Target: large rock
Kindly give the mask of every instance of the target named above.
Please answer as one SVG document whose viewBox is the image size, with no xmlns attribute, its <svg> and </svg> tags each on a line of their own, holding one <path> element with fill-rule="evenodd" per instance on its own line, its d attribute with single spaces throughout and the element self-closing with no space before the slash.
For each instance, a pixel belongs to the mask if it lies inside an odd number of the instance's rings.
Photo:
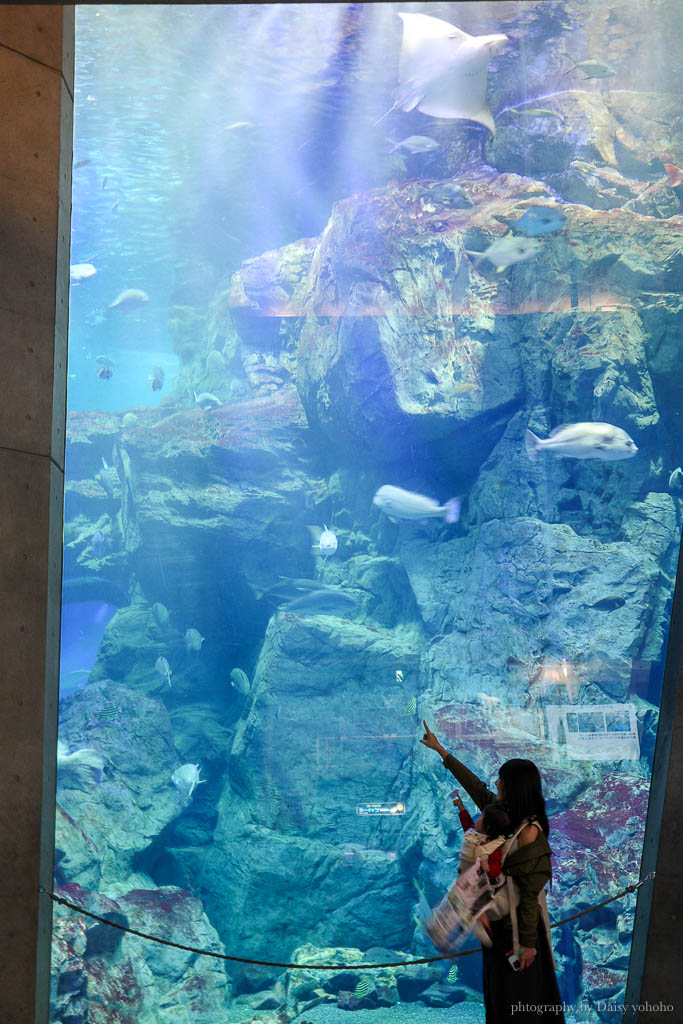
<svg viewBox="0 0 683 1024">
<path fill-rule="evenodd" d="M 284 611 L 272 617 L 253 684 L 251 709 L 238 728 L 230 763 L 230 785 L 222 794 L 214 840 L 205 862 L 200 889 L 207 911 L 227 943 L 250 949 L 251 955 L 280 960 L 302 941 L 324 944 L 354 941 L 363 948 L 381 942 L 395 947 L 412 936 L 412 888 L 396 852 L 386 852 L 387 838 L 396 851 L 405 816 L 367 817 L 356 814 L 357 805 L 375 801 L 404 803 L 409 797 L 407 766 L 414 745 L 417 721 L 407 704 L 416 691 L 419 652 L 414 638 L 403 639 L 401 634 L 329 616 L 300 616 Z M 388 903 L 395 911 L 386 916 Z"/>
<path fill-rule="evenodd" d="M 97 880 L 111 892 L 126 891 L 136 876 L 135 859 L 183 808 L 183 801 L 171 781 L 171 774 L 181 764 L 174 748 L 168 713 L 162 704 L 124 686 L 105 681 L 90 684 L 61 701 L 60 709 L 60 738 L 71 752 L 85 748 L 97 751 L 105 761 L 102 782 L 87 789 L 75 788 L 69 777 L 58 775 L 58 804 L 71 822 L 71 828 L 61 825 L 57 840 L 62 854 L 58 865 L 63 881 L 87 885 Z M 139 876 L 140 882 L 150 882 L 145 876 Z"/>
</svg>

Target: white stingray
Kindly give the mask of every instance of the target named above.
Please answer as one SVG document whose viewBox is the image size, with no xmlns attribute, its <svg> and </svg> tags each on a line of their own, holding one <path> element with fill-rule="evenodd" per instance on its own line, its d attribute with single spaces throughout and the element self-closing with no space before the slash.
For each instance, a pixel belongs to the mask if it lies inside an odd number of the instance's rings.
<svg viewBox="0 0 683 1024">
<path fill-rule="evenodd" d="M 504 34 L 472 36 L 443 20 L 424 14 L 398 13 L 403 23 L 403 36 L 399 64 L 398 86 L 396 90 L 394 107 L 407 111 L 415 109 L 433 117 L 471 120 L 482 124 L 495 134 L 495 126 L 486 96 L 488 62 L 508 42 Z"/>
</svg>

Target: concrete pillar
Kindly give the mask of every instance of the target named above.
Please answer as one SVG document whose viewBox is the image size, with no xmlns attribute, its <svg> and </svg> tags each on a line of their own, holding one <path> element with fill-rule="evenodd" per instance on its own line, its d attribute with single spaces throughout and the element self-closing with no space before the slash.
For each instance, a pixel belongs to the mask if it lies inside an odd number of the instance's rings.
<svg viewBox="0 0 683 1024">
<path fill-rule="evenodd" d="M 70 6 L 0 5 L 0 105 L 2 109 L 2 145 L 0 149 L 0 346 L 2 350 L 0 420 L 0 648 L 2 655 L 0 698 L 0 942 L 1 957 L 0 1020 L 5 1024 L 46 1024 L 49 1014 L 49 967 L 52 903 L 38 892 L 39 884 L 52 887 L 61 590 L 62 508 L 63 504 L 73 105 L 74 8 Z"/>
</svg>

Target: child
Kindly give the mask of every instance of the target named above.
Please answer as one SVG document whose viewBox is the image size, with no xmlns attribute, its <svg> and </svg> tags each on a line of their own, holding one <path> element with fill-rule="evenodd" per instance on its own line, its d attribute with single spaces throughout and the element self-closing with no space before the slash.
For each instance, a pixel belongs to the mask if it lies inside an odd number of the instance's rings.
<svg viewBox="0 0 683 1024">
<path fill-rule="evenodd" d="M 460 852 L 458 878 L 444 899 L 423 924 L 423 928 L 437 947 L 443 952 L 450 952 L 465 938 L 468 929 L 487 946 L 491 945 L 489 920 L 483 910 L 491 903 L 491 886 L 486 879 L 502 881 L 501 872 L 502 847 L 510 827 L 510 820 L 503 806 L 498 802 L 488 805 L 476 822 L 472 820 L 455 790 L 453 803 L 459 808 L 461 822 L 466 830 Z M 482 874 L 475 867 L 477 860 L 486 873 Z"/>
<path fill-rule="evenodd" d="M 506 836 L 510 828 L 510 818 L 500 802 L 489 803 L 475 823 L 465 808 L 458 793 L 454 790 L 453 804 L 458 807 L 460 820 L 465 832 L 460 853 L 459 876 L 474 864 L 478 858 L 489 879 L 493 882 L 500 878 L 502 849 Z M 485 913 L 481 911 L 477 918 L 490 934 L 491 929 Z M 456 906 L 454 885 L 447 895 L 451 905 Z"/>
</svg>

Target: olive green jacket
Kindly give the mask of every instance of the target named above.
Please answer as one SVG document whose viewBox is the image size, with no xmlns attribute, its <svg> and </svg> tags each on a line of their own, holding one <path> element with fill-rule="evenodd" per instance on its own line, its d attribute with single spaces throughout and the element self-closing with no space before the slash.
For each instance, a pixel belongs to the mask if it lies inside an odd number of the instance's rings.
<svg viewBox="0 0 683 1024">
<path fill-rule="evenodd" d="M 538 895 L 552 876 L 551 861 L 551 849 L 543 832 L 538 830 L 536 839 L 506 856 L 503 872 L 512 876 L 518 888 L 520 896 L 517 912 L 519 939 L 520 945 L 535 949 L 539 911 Z M 456 758 L 448 753 L 443 760 L 445 766 L 465 789 L 480 809 L 498 799 L 481 780 Z M 509 915 L 503 920 L 511 926 Z"/>
</svg>

